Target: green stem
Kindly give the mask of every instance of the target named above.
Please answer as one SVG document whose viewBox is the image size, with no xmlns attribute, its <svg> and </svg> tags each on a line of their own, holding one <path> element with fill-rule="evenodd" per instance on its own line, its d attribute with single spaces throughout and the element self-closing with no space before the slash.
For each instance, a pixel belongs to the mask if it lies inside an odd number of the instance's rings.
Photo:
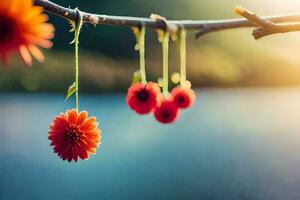
<svg viewBox="0 0 300 200">
<path fill-rule="evenodd" d="M 169 94 L 168 87 L 169 78 L 168 77 L 168 72 L 169 74 L 168 68 L 169 50 L 169 42 L 170 32 L 168 31 L 166 32 L 165 32 L 162 44 L 163 58 L 163 95 L 167 96 Z"/>
<path fill-rule="evenodd" d="M 186 37 L 187 33 L 185 29 L 183 28 L 181 29 L 180 38 L 180 83 L 181 87 L 183 87 L 186 80 Z"/>
<path fill-rule="evenodd" d="M 82 14 L 77 8 L 76 10 L 78 14 L 78 17 L 75 26 L 75 89 L 76 107 L 77 112 L 79 108 L 79 53 L 78 55 L 79 47 L 79 38 L 80 32 L 82 25 L 83 21 Z"/>
<path fill-rule="evenodd" d="M 140 64 L 141 81 L 144 85 L 147 83 L 146 76 L 145 58 L 145 37 L 146 29 L 144 25 L 143 25 L 140 31 L 139 44 L 139 48 Z"/>
</svg>

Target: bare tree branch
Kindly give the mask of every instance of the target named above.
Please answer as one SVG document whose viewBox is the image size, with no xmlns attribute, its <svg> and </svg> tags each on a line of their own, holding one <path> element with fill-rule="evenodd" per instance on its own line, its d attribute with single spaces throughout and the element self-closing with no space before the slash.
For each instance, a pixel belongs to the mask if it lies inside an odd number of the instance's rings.
<svg viewBox="0 0 300 200">
<path fill-rule="evenodd" d="M 276 25 L 276 26 L 270 29 L 266 28 L 258 28 L 253 31 L 253 35 L 255 39 L 259 39 L 263 37 L 268 36 L 272 34 L 283 33 L 291 32 L 300 31 L 300 23 L 296 23 L 294 24 Z"/>
<path fill-rule="evenodd" d="M 240 6 L 236 6 L 234 10 L 236 13 L 242 16 L 252 23 L 256 26 L 261 27 L 270 26 L 274 26 L 275 24 L 268 19 L 265 19 L 256 15 L 256 14 Z"/>
<path fill-rule="evenodd" d="M 261 18 L 248 11 L 250 15 L 254 16 L 254 18 L 240 19 L 207 20 L 168 20 L 168 24 L 171 24 L 179 27 L 183 27 L 188 30 L 197 30 L 196 37 L 197 38 L 207 33 L 229 29 L 247 27 L 251 27 L 258 26 L 258 28 L 254 30 L 253 34 L 256 39 L 272 34 L 278 33 L 282 33 L 294 31 L 300 31 L 300 14 L 286 15 L 265 17 Z M 83 12 L 83 21 L 90 24 L 95 25 L 100 24 L 109 25 L 132 26 L 139 26 L 144 25 L 148 28 L 159 29 L 166 29 L 166 24 L 162 21 L 158 21 L 148 18 L 103 15 L 94 14 Z M 77 19 L 77 12 L 73 9 L 67 8 L 56 4 L 50 1 L 46 0 L 35 0 L 35 5 L 44 7 L 45 11 L 47 12 L 73 21 Z M 272 23 L 274 26 L 273 28 L 270 24 L 266 26 L 268 23 Z M 288 24 L 281 24 L 282 23 L 290 23 Z M 278 26 L 277 23 L 280 23 Z M 292 23 L 297 22 L 299 23 Z"/>
<path fill-rule="evenodd" d="M 253 13 L 250 11 L 239 6 L 235 7 L 235 12 L 240 15 L 244 17 L 250 22 L 251 22 L 256 26 L 259 28 L 254 29 L 253 34 L 252 34 L 256 40 L 266 36 L 273 34 L 279 33 L 283 33 L 296 31 L 300 31 L 300 23 L 282 24 L 276 24 L 269 20 L 258 16 Z"/>
</svg>

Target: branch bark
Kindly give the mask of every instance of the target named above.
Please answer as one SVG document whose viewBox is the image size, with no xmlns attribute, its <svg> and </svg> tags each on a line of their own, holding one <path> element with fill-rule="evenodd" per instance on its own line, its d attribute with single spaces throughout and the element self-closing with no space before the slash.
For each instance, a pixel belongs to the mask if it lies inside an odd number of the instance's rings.
<svg viewBox="0 0 300 200">
<path fill-rule="evenodd" d="M 259 18 L 269 22 L 275 25 L 274 27 L 269 26 L 265 26 L 266 24 L 259 22 L 259 24 L 255 24 L 258 23 L 247 19 L 233 19 L 211 20 L 168 20 L 168 24 L 174 25 L 178 27 L 183 27 L 187 30 L 196 30 L 196 38 L 211 32 L 219 31 L 228 29 L 259 26 L 254 30 L 253 34 L 256 39 L 269 35 L 277 33 L 282 33 L 296 31 L 300 31 L 300 14 L 295 14 L 289 15 L 274 16 Z M 110 25 L 128 26 L 130 27 L 134 26 L 138 27 L 144 24 L 147 28 L 158 29 L 167 29 L 166 24 L 162 21 L 157 21 L 149 18 L 131 17 L 122 16 L 102 15 L 83 12 L 83 21 L 90 24 L 95 25 L 99 24 Z M 56 4 L 50 1 L 46 0 L 34 0 L 35 5 L 42 6 L 47 13 L 50 13 L 73 21 L 77 19 L 77 12 L 73 9 L 67 8 Z M 275 24 L 280 23 L 279 26 Z M 283 23 L 290 23 L 288 24 L 281 24 Z"/>
<path fill-rule="evenodd" d="M 283 33 L 296 31 L 300 31 L 300 23 L 284 24 L 276 24 L 269 20 L 258 16 L 253 13 L 250 11 L 239 6 L 235 7 L 235 12 L 240 15 L 247 19 L 248 21 L 254 23 L 252 24 L 256 26 L 259 28 L 254 29 L 253 34 L 252 34 L 256 40 L 266 36 L 273 34 L 279 33 Z"/>
</svg>

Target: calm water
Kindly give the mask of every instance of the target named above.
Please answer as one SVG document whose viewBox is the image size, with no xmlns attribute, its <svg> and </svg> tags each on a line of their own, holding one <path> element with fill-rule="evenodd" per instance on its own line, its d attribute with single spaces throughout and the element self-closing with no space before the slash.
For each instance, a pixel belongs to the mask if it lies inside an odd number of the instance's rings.
<svg viewBox="0 0 300 200">
<path fill-rule="evenodd" d="M 54 116 L 68 107 L 64 102 L 63 96 L 43 94 L 0 94 L 0 200 L 36 200 L 52 199 L 91 200 L 95 199 L 108 200 L 172 200 L 176 199 L 215 200 L 251 199 L 255 200 L 300 199 L 300 87 L 289 89 L 230 89 L 198 90 L 198 99 L 193 109 L 183 112 L 178 122 L 170 126 L 164 126 L 156 123 L 152 116 L 140 117 L 129 111 L 124 102 L 124 94 L 99 96 L 81 95 L 81 106 L 99 119 L 103 133 L 103 144 L 96 155 L 89 160 L 71 164 L 62 161 L 53 153 L 47 139 L 48 125 Z"/>
</svg>

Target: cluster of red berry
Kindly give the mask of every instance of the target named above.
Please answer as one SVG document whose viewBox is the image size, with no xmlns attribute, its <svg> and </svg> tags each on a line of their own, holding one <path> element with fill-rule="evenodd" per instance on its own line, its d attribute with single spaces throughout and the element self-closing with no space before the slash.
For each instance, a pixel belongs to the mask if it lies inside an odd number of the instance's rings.
<svg viewBox="0 0 300 200">
<path fill-rule="evenodd" d="M 195 95 L 194 91 L 190 88 L 182 87 L 175 87 L 167 97 L 161 93 L 160 87 L 156 83 L 152 82 L 148 82 L 148 83 L 144 85 L 138 81 L 132 85 L 128 90 L 126 100 L 128 105 L 132 110 L 141 115 L 150 114 L 148 113 L 153 112 L 156 119 L 158 121 L 165 124 L 174 122 L 178 118 L 180 114 L 180 110 L 190 108 L 195 100 Z"/>
</svg>

